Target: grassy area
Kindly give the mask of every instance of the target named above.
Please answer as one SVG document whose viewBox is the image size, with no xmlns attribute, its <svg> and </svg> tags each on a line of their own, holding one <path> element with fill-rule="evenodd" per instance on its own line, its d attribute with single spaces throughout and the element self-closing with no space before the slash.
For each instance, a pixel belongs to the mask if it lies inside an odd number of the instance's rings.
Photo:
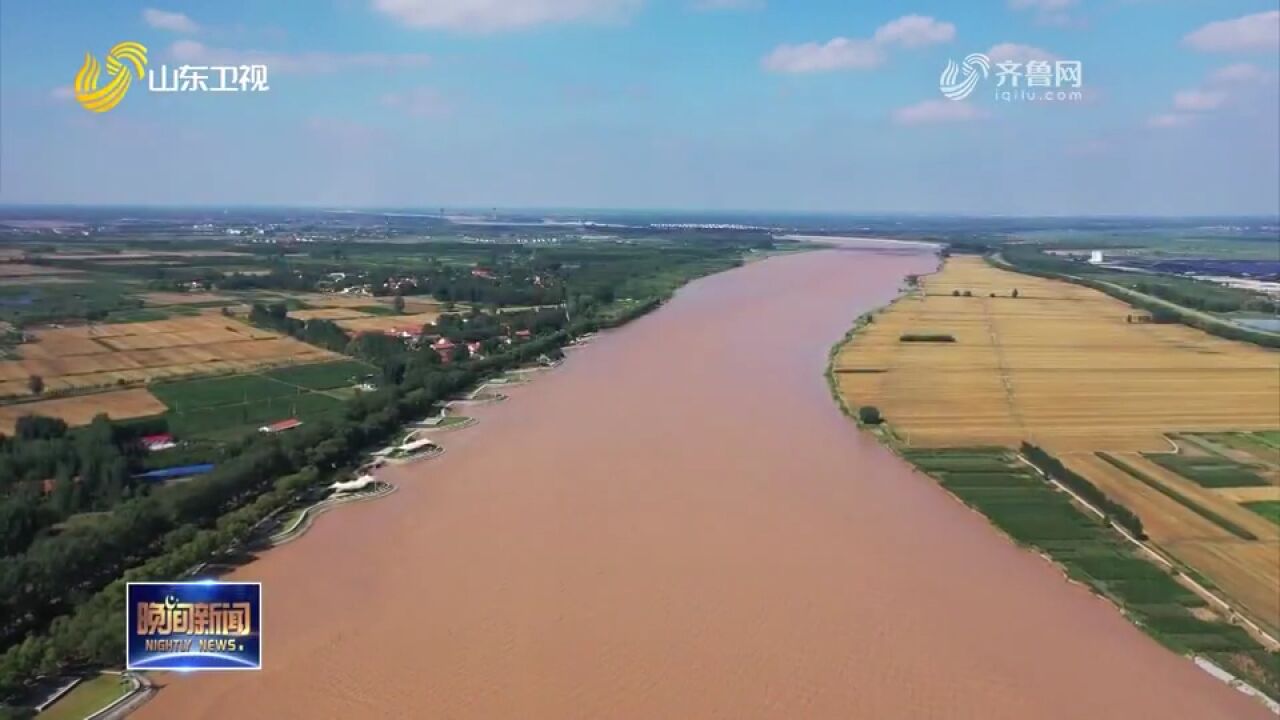
<svg viewBox="0 0 1280 720">
<path fill-rule="evenodd" d="M 1243 503 L 1243 506 L 1256 513 L 1268 519 L 1274 523 L 1280 526 L 1280 501 L 1257 501 Z"/>
<path fill-rule="evenodd" d="M 312 390 L 327 390 L 359 384 L 365 376 L 376 373 L 377 369 L 365 363 L 354 361 L 336 361 L 324 363 L 280 368 L 263 373 L 265 377 Z"/>
<path fill-rule="evenodd" d="M 103 708 L 126 694 L 130 687 L 120 676 L 112 674 L 102 674 L 80 683 L 69 693 L 38 716 L 42 720 L 81 720 Z"/>
<path fill-rule="evenodd" d="M 1239 538 L 1252 541 L 1259 539 L 1256 535 L 1227 518 L 1195 501 L 1136 468 L 1105 452 L 1097 452 L 1098 457 L 1193 512 Z"/>
<path fill-rule="evenodd" d="M 1206 488 L 1256 487 L 1264 487 L 1269 485 L 1268 481 L 1254 473 L 1247 467 L 1223 457 L 1203 457 L 1152 453 L 1144 455 L 1150 460 L 1173 472 L 1189 479 Z"/>
<path fill-rule="evenodd" d="M 291 418 L 304 420 L 315 419 L 340 410 L 343 405 L 339 399 L 267 376 L 247 374 L 226 377 L 167 383 L 154 386 L 151 391 L 171 409 L 165 416 L 171 431 L 183 439 L 201 438 L 215 440 L 230 439 L 263 425 Z M 342 376 L 346 377 L 351 366 L 358 366 L 367 372 L 367 367 L 359 363 L 338 362 L 313 366 L 322 369 L 302 374 L 301 379 L 321 385 L 328 384 L 323 380 L 337 376 L 334 370 L 325 368 L 330 365 L 343 365 Z M 309 366 L 290 369 L 301 370 Z"/>
<path fill-rule="evenodd" d="M 298 394 L 298 389 L 288 384 L 260 375 L 236 375 L 232 376 L 165 383 L 151 386 L 150 391 L 173 411 L 186 411 L 201 408 L 224 405 L 243 404 L 271 398 Z"/>
<path fill-rule="evenodd" d="M 1206 602 L 1176 580 L 1170 572 L 1146 560 L 1116 532 L 1038 476 L 1019 467 L 1010 453 L 996 449 L 965 448 L 952 451 L 903 451 L 904 456 L 936 478 L 945 489 L 982 514 L 1017 543 L 1045 553 L 1064 568 L 1069 577 L 1083 583 L 1121 607 L 1131 619 L 1160 642 L 1180 653 L 1203 655 L 1275 697 L 1280 697 L 1280 656 L 1263 650 L 1243 629 L 1215 619 L 1205 619 Z"/>
<path fill-rule="evenodd" d="M 129 295 L 130 289 L 126 285 L 100 277 L 94 277 L 92 281 L 41 285 L 23 285 L 20 278 L 6 278 L 6 287 L 0 288 L 0 321 L 9 322 L 19 327 L 45 322 L 75 320 L 90 318 L 102 320 L 110 313 L 141 309 L 143 302 Z"/>
<path fill-rule="evenodd" d="M 217 439 L 225 438 L 230 430 L 233 436 L 264 425 L 287 419 L 313 420 L 341 410 L 343 402 L 321 393 L 310 392 L 284 397 L 270 397 L 263 400 L 227 405 L 220 405 L 169 413 L 167 417 L 171 431 L 183 439 L 206 437 Z"/>
</svg>

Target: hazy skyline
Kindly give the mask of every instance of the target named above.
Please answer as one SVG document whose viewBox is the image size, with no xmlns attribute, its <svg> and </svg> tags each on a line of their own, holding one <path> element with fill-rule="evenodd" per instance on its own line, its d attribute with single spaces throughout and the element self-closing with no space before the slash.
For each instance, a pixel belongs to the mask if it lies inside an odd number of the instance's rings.
<svg viewBox="0 0 1280 720">
<path fill-rule="evenodd" d="M 1280 214 L 1279 11 L 1273 1 L 1014 0 L 959 4 L 938 2 L 848 4 L 831 0 L 784 4 L 781 0 L 393 0 L 253 3 L 46 2 L 0 4 L 0 203 L 305 205 L 339 207 L 570 207 L 1031 215 L 1110 214 Z M 74 101 L 69 87 L 87 51 L 100 58 L 122 39 L 148 46 L 150 65 L 261 63 L 270 67 L 269 93 L 151 93 L 137 81 L 120 106 L 105 114 L 89 114 Z M 962 102 L 944 99 L 937 84 L 944 66 L 976 51 L 999 59 L 1081 61 L 1084 100 L 1061 103 L 996 102 L 993 79 Z"/>
</svg>

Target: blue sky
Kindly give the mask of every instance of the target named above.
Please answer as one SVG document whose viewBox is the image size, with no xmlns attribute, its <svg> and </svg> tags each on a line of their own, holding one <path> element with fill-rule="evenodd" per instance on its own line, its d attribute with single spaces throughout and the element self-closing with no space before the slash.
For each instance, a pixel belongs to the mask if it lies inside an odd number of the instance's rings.
<svg viewBox="0 0 1280 720">
<path fill-rule="evenodd" d="M 0 5 L 0 203 L 229 204 L 414 207 L 592 207 L 1008 214 L 1280 214 L 1279 13 L 1276 3 L 1251 0 L 1000 0 L 965 2 L 852 2 L 848 0 L 314 0 L 169 2 L 7 0 Z M 121 40 L 136 40 L 149 48 L 149 65 L 266 63 L 270 69 L 267 93 L 151 93 L 138 81 L 118 107 L 102 115 L 86 111 L 72 98 L 71 83 L 87 51 L 100 58 Z M 976 51 L 1004 61 L 1081 61 L 1083 98 L 1065 102 L 999 102 L 990 76 L 964 101 L 947 100 L 938 89 L 944 65 Z"/>
</svg>

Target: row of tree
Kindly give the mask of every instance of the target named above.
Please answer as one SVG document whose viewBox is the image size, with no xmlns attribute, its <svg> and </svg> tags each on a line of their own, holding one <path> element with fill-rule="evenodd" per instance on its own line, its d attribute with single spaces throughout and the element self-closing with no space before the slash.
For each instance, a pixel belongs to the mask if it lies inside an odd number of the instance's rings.
<svg viewBox="0 0 1280 720">
<path fill-rule="evenodd" d="M 1138 539 L 1145 540 L 1146 536 L 1141 520 L 1133 511 L 1113 499 L 1087 479 L 1067 467 L 1056 458 L 1038 446 L 1025 442 L 1021 446 L 1021 454 L 1047 475 L 1075 492 L 1086 501 L 1099 509 L 1109 518 L 1128 530 Z"/>
</svg>

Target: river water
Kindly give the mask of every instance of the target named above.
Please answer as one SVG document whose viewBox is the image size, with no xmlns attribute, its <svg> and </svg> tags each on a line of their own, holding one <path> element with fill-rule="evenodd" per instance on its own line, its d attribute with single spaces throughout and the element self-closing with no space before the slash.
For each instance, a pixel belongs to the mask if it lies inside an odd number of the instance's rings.
<svg viewBox="0 0 1280 720">
<path fill-rule="evenodd" d="M 475 410 L 479 426 L 439 436 L 445 455 L 389 474 L 399 493 L 325 514 L 306 536 L 241 569 L 233 577 L 264 582 L 264 672 L 157 676 L 164 689 L 138 715 L 144 718 L 1012 718 L 1269 718 L 1262 707 L 1147 639 L 1106 602 L 1067 582 L 1050 563 L 1009 543 L 977 515 L 859 431 L 836 409 L 822 376 L 828 349 L 860 313 L 891 300 L 906 274 L 931 271 L 933 256 L 828 250 L 771 259 L 695 282 L 661 310 L 570 352 L 566 365 L 508 393 L 510 400 Z"/>
</svg>

